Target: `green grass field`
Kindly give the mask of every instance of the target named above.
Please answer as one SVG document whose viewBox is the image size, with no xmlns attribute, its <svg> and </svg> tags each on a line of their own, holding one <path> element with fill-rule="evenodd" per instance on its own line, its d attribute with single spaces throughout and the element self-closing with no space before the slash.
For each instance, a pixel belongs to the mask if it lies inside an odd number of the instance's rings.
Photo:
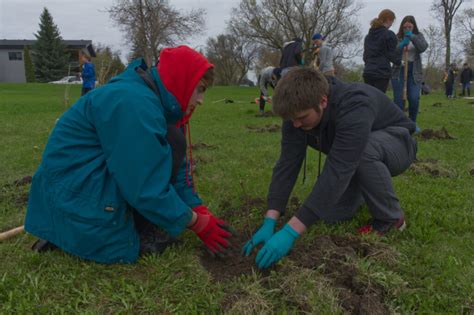
<svg viewBox="0 0 474 315">
<path fill-rule="evenodd" d="M 59 251 L 37 254 L 29 249 L 36 238 L 25 233 L 0 243 L 0 314 L 65 313 L 111 314 L 134 313 L 308 313 L 319 314 L 358 313 L 383 314 L 390 313 L 413 314 L 473 314 L 474 308 L 474 102 L 462 99 L 447 100 L 439 92 L 422 98 L 418 124 L 423 128 L 439 129 L 444 126 L 455 140 L 419 140 L 418 159 L 422 162 L 393 180 L 406 215 L 408 227 L 403 233 L 393 233 L 384 238 L 356 236 L 355 230 L 369 219 L 368 210 L 364 207 L 353 221 L 336 225 L 316 224 L 300 239 L 292 253 L 269 272 L 259 273 L 251 260 L 237 257 L 221 261 L 214 261 L 205 256 L 199 241 L 192 233 L 186 232 L 180 237 L 182 243 L 159 256 L 146 256 L 133 265 L 104 265 L 82 260 Z M 257 132 L 254 128 L 272 127 L 281 123 L 278 117 L 256 117 L 257 105 L 251 103 L 258 93 L 256 88 L 214 87 L 207 94 L 205 104 L 197 110 L 191 121 L 192 141 L 197 145 L 193 153 L 197 163 L 195 174 L 197 190 L 210 209 L 230 222 L 243 234 L 242 239 L 260 224 L 273 166 L 279 155 L 279 132 Z M 64 86 L 43 84 L 0 84 L 0 232 L 23 224 L 29 185 L 15 185 L 14 181 L 35 173 L 50 132 L 59 116 L 65 111 Z M 305 184 L 299 179 L 293 194 L 293 205 L 303 201 L 317 177 L 317 155 L 309 150 L 307 179 Z M 71 104 L 79 97 L 79 86 L 71 86 Z M 225 98 L 233 99 L 235 103 L 214 102 Z"/>
</svg>

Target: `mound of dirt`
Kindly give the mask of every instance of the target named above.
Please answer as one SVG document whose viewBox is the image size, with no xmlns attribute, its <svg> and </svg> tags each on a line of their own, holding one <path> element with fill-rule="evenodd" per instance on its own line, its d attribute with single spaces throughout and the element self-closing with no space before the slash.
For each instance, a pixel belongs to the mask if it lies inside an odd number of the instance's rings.
<svg viewBox="0 0 474 315">
<path fill-rule="evenodd" d="M 422 130 L 417 136 L 419 138 L 423 140 L 432 140 L 430 139 L 437 140 L 449 140 L 456 139 L 450 135 L 445 127 L 443 127 L 439 130 L 427 129 Z"/>
<path fill-rule="evenodd" d="M 453 177 L 454 173 L 439 164 L 437 160 L 429 159 L 422 159 L 418 160 L 415 160 L 412 164 L 409 169 L 415 173 L 421 175 L 426 174 L 430 175 L 434 177 Z"/>
<path fill-rule="evenodd" d="M 370 244 L 354 236 L 338 236 L 334 235 L 330 236 L 325 235 L 315 238 L 311 244 L 300 244 L 295 247 L 289 257 L 300 267 L 320 270 L 333 284 L 338 289 L 340 302 L 343 308 L 348 312 L 352 314 L 389 314 L 389 311 L 383 302 L 385 294 L 383 287 L 373 283 L 366 283 L 358 275 L 355 263 L 355 259 L 359 258 L 374 257 L 378 257 L 385 260 L 395 260 L 397 255 L 388 248 L 381 245 Z"/>
<path fill-rule="evenodd" d="M 276 132 L 280 130 L 281 128 L 282 127 L 276 124 L 270 124 L 262 127 L 260 126 L 247 126 L 245 127 L 251 131 L 260 133 L 267 132 Z"/>
</svg>

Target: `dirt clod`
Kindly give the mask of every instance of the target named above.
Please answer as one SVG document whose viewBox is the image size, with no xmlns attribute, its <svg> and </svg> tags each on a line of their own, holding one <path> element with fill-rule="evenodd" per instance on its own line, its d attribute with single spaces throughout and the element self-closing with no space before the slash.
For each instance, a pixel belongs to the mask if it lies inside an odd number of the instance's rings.
<svg viewBox="0 0 474 315">
<path fill-rule="evenodd" d="M 414 161 L 410 167 L 413 172 L 420 175 L 426 174 L 430 175 L 434 177 L 453 177 L 454 173 L 439 164 L 437 160 L 429 159 L 420 159 Z"/>
<path fill-rule="evenodd" d="M 474 176 L 474 168 L 472 169 L 471 169 L 469 173 L 470 173 L 471 176 Z"/>
<path fill-rule="evenodd" d="M 394 254 L 387 248 L 381 245 L 369 244 L 360 239 L 353 236 L 330 236 L 326 235 L 315 238 L 311 244 L 305 244 L 297 245 L 289 257 L 300 267 L 312 269 L 318 269 L 332 281 L 334 286 L 339 289 L 339 297 L 341 305 L 349 314 L 389 314 L 389 310 L 383 303 L 385 293 L 382 287 L 374 283 L 366 283 L 359 278 L 355 263 L 356 258 L 374 257 L 378 255 L 390 257 Z"/>
<path fill-rule="evenodd" d="M 32 181 L 32 176 L 26 176 L 22 178 L 21 179 L 15 180 L 13 184 L 16 186 L 23 186 L 31 183 Z"/>
<path fill-rule="evenodd" d="M 234 252 L 223 258 L 217 257 L 212 257 L 206 250 L 201 254 L 200 259 L 202 265 L 211 275 L 214 280 L 219 282 L 231 280 L 242 275 L 251 275 L 252 273 L 259 272 L 255 264 L 255 252 L 251 255 L 247 257 L 241 255 L 240 251 L 248 240 L 245 236 L 239 235 L 232 240 L 232 244 L 234 245 Z"/>
<path fill-rule="evenodd" d="M 423 140 L 449 140 L 456 139 L 450 135 L 445 127 L 442 127 L 440 130 L 426 129 L 422 130 L 417 137 Z"/>
<path fill-rule="evenodd" d="M 431 105 L 434 107 L 442 107 L 442 103 L 438 102 L 434 103 Z"/>
<path fill-rule="evenodd" d="M 258 126 L 247 126 L 245 127 L 251 131 L 260 133 L 267 132 L 276 132 L 280 130 L 281 128 L 282 127 L 276 124 L 269 124 L 262 127 Z"/>
</svg>

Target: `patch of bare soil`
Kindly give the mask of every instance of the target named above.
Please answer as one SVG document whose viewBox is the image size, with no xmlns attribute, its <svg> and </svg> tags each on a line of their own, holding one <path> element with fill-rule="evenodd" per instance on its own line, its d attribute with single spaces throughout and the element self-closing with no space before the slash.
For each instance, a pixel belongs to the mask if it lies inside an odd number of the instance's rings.
<svg viewBox="0 0 474 315">
<path fill-rule="evenodd" d="M 21 179 L 15 180 L 13 184 L 16 186 L 23 186 L 31 183 L 32 181 L 32 176 L 26 176 L 22 178 Z"/>
<path fill-rule="evenodd" d="M 413 172 L 420 175 L 426 174 L 430 175 L 434 177 L 453 177 L 454 173 L 439 164 L 437 160 L 429 159 L 421 159 L 419 160 L 415 160 L 410 167 Z"/>
<path fill-rule="evenodd" d="M 367 283 L 362 280 L 362 277 L 358 277 L 358 272 L 354 261 L 358 258 L 373 257 L 379 256 L 383 259 L 395 259 L 394 254 L 388 248 L 378 245 L 366 243 L 361 239 L 354 236 L 338 236 L 334 235 L 330 236 L 318 236 L 311 244 L 298 244 L 289 256 L 300 267 L 320 270 L 333 284 L 339 291 L 339 297 L 341 305 L 349 314 L 389 314 L 389 310 L 383 303 L 384 297 L 386 293 L 382 287 L 374 283 Z"/>
<path fill-rule="evenodd" d="M 450 135 L 445 127 L 443 127 L 439 130 L 427 129 L 423 129 L 417 136 L 419 139 L 424 140 L 449 140 L 456 139 Z"/>
<path fill-rule="evenodd" d="M 249 257 L 242 256 L 240 252 L 244 245 L 249 239 L 243 235 L 239 235 L 233 238 L 232 242 L 234 250 L 225 257 L 212 257 L 206 250 L 201 254 L 200 259 L 202 265 L 211 275 L 214 280 L 218 282 L 229 281 L 242 275 L 250 275 L 253 273 L 257 273 L 263 276 L 267 276 L 270 271 L 259 271 L 255 264 L 255 258 L 256 254 L 255 250 Z M 246 235 L 249 233 L 242 233 Z"/>
<path fill-rule="evenodd" d="M 251 131 L 260 133 L 267 132 L 276 132 L 280 130 L 281 128 L 282 127 L 276 124 L 269 124 L 262 127 L 260 126 L 251 126 L 249 125 L 245 127 Z"/>
<path fill-rule="evenodd" d="M 471 176 L 474 176 L 474 168 L 470 170 L 469 173 Z"/>
<path fill-rule="evenodd" d="M 202 142 L 198 143 L 192 144 L 192 148 L 193 150 L 208 149 L 214 149 L 218 147 L 219 146 L 209 144 Z"/>
<path fill-rule="evenodd" d="M 375 283 L 364 281 L 365 277 L 360 275 L 356 265 L 358 260 L 370 257 L 391 265 L 396 263 L 398 256 L 390 247 L 380 243 L 371 243 L 355 236 L 326 235 L 317 237 L 310 243 L 297 243 L 288 258 L 294 261 L 296 267 L 318 270 L 336 288 L 339 293 L 338 297 L 345 312 L 351 314 L 389 314 L 389 310 L 383 303 L 386 294 L 385 289 Z M 239 252 L 251 236 L 253 231 L 259 227 L 251 226 L 249 222 L 242 227 L 242 231 L 232 242 L 236 250 L 229 256 L 222 258 L 215 258 L 204 252 L 200 257 L 201 264 L 211 275 L 214 280 L 218 282 L 231 281 L 239 276 L 256 274 L 265 284 L 270 285 L 271 281 L 265 281 L 272 270 L 278 272 L 279 267 L 273 267 L 262 272 L 256 267 L 255 262 L 256 250 L 248 257 L 242 257 Z M 241 206 L 231 212 L 231 204 L 227 201 L 221 203 L 222 217 L 227 219 L 237 214 L 246 216 L 252 209 L 265 209 L 266 201 L 262 198 L 247 197 L 243 198 Z M 222 302 L 222 308 L 227 309 L 232 308 L 234 303 L 248 293 L 242 292 L 229 292 Z M 301 203 L 297 197 L 291 197 L 288 206 L 288 213 L 297 210 Z M 274 289 L 270 286 L 269 290 Z"/>
<path fill-rule="evenodd" d="M 14 203 L 17 208 L 21 208 L 27 205 L 28 203 L 29 198 L 29 194 L 27 193 L 22 193 L 18 196 L 15 196 L 14 199 Z"/>
<path fill-rule="evenodd" d="M 442 107 L 442 103 L 438 102 L 434 103 L 431 105 L 434 107 Z"/>
</svg>

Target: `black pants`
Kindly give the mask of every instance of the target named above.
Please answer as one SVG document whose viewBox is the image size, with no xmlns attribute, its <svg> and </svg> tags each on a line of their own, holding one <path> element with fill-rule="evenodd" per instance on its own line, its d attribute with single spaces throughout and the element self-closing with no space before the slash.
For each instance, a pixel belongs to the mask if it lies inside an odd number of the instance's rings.
<svg viewBox="0 0 474 315">
<path fill-rule="evenodd" d="M 170 236 L 162 229 L 158 227 L 140 214 L 137 210 L 133 209 L 135 225 L 140 238 L 140 253 L 143 254 L 154 253 L 158 254 L 164 251 L 169 246 L 177 242 L 176 240 Z M 170 182 L 174 183 L 179 169 L 185 157 L 186 151 L 186 140 L 182 130 L 173 125 L 168 125 L 167 132 L 167 140 L 172 149 L 172 174 Z"/>
<path fill-rule="evenodd" d="M 404 172 L 409 167 L 416 157 L 417 143 L 411 136 L 406 128 L 400 127 L 389 127 L 385 129 L 375 131 L 370 134 L 367 145 L 361 157 L 357 170 L 347 188 L 333 209 L 322 209 L 317 212 L 318 217 L 327 222 L 332 223 L 352 219 L 355 215 L 359 206 L 365 200 L 372 218 L 384 222 L 394 222 L 404 216 L 403 212 L 393 186 L 392 178 Z"/>
<path fill-rule="evenodd" d="M 265 97 L 263 93 L 261 91 L 259 101 L 259 106 L 260 112 L 264 112 L 265 104 Z"/>
<path fill-rule="evenodd" d="M 94 88 L 88 88 L 82 87 L 82 89 L 81 96 L 82 96 L 86 94 Z"/>
<path fill-rule="evenodd" d="M 375 87 L 384 93 L 387 91 L 388 85 L 390 80 L 388 77 L 387 79 L 381 78 L 376 78 L 364 75 L 363 77 L 365 83 Z"/>
</svg>

